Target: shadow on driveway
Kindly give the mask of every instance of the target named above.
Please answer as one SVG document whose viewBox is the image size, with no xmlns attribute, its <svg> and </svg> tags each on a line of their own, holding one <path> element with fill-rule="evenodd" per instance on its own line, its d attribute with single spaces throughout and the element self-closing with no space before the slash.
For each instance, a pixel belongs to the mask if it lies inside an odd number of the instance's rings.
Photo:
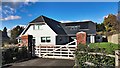
<svg viewBox="0 0 120 68">
<path fill-rule="evenodd" d="M 16 63 L 12 63 L 12 67 L 11 65 L 10 68 L 73 68 L 74 64 L 74 60 L 58 59 L 51 59 L 41 58 L 38 58 L 34 59 L 22 62 Z"/>
</svg>

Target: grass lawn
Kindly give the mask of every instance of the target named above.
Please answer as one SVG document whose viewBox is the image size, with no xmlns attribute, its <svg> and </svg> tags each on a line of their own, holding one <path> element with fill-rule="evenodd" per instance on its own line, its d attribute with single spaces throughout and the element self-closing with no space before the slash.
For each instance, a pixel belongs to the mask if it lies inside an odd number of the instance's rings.
<svg viewBox="0 0 120 68">
<path fill-rule="evenodd" d="M 118 46 L 120 45 L 116 44 L 115 44 L 107 42 L 101 42 L 99 43 L 91 43 L 90 42 L 89 47 L 94 49 L 95 48 L 102 48 L 100 49 L 104 48 L 106 52 L 107 50 L 107 53 L 111 53 L 120 48 Z"/>
</svg>

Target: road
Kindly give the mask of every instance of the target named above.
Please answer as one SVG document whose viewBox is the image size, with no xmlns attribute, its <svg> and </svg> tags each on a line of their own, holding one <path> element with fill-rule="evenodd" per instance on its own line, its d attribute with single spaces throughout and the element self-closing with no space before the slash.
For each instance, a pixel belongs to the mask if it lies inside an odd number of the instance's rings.
<svg viewBox="0 0 120 68">
<path fill-rule="evenodd" d="M 17 68 L 15 67 L 20 68 L 18 67 L 22 68 L 25 67 L 25 68 L 29 67 L 27 68 L 37 68 L 35 67 L 40 68 L 73 68 L 74 64 L 74 60 L 58 59 L 53 59 L 41 58 L 37 58 L 35 59 L 34 59 L 22 62 L 16 63 L 12 63 L 10 67 L 11 68 Z"/>
</svg>

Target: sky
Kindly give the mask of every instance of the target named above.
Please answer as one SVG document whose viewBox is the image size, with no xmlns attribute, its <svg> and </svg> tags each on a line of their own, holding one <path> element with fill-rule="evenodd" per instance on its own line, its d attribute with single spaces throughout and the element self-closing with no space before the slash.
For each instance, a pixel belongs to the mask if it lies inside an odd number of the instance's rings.
<svg viewBox="0 0 120 68">
<path fill-rule="evenodd" d="M 82 21 L 86 21 L 90 20 L 96 23 L 102 23 L 104 19 L 104 17 L 108 15 L 109 14 L 114 14 L 116 15 L 118 11 L 118 2 L 4 2 L 3 2 L 1 7 L 0 5 L 0 10 L 3 10 L 1 11 L 0 12 L 1 12 L 0 19 L 2 23 L 2 27 L 0 27 L 0 31 L 1 30 L 5 27 L 7 27 L 7 29 L 12 29 L 14 26 L 19 25 L 23 26 L 26 25 L 33 20 L 41 15 L 43 15 L 58 21 L 63 22 L 70 22 L 74 21 L 75 22 Z"/>
</svg>

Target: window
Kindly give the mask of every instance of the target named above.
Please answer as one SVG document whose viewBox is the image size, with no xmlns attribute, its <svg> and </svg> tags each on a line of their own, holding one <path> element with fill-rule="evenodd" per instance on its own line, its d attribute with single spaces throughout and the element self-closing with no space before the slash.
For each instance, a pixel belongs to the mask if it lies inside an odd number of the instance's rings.
<svg viewBox="0 0 120 68">
<path fill-rule="evenodd" d="M 45 42 L 46 38 L 45 40 L 45 37 L 41 37 L 41 42 Z"/>
<path fill-rule="evenodd" d="M 23 41 L 20 39 L 19 38 L 18 43 L 21 43 Z"/>
<path fill-rule="evenodd" d="M 40 30 L 41 29 L 40 26 L 42 25 L 40 25 L 36 24 L 38 25 L 33 25 L 33 30 Z"/>
<path fill-rule="evenodd" d="M 32 41 L 34 45 L 35 43 L 35 38 L 34 36 L 32 40 L 34 41 Z"/>
<path fill-rule="evenodd" d="M 35 30 L 35 25 L 33 25 L 33 30 Z"/>
<path fill-rule="evenodd" d="M 41 37 L 41 42 L 51 42 L 51 41 L 50 37 Z"/>
<path fill-rule="evenodd" d="M 40 29 L 40 25 L 36 25 L 38 26 L 38 31 Z"/>
<path fill-rule="evenodd" d="M 62 38 L 60 36 L 59 40 L 62 41 Z"/>
</svg>

